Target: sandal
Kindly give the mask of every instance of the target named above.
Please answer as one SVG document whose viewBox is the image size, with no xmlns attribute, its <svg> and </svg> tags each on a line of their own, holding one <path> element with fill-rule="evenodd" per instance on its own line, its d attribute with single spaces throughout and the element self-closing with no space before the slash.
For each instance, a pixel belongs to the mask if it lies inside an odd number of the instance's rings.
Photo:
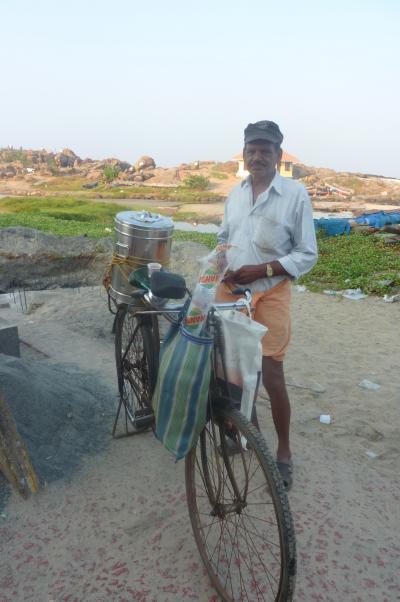
<svg viewBox="0 0 400 602">
<path fill-rule="evenodd" d="M 276 464 L 284 485 L 286 492 L 290 491 L 293 483 L 293 465 L 291 461 L 289 463 L 285 462 L 276 461 Z"/>
</svg>

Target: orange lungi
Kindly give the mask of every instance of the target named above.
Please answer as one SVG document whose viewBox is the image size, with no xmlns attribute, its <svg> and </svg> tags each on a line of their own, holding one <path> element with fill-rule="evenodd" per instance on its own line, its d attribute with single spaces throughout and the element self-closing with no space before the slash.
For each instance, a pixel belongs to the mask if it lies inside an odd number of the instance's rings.
<svg viewBox="0 0 400 602">
<path fill-rule="evenodd" d="M 291 283 L 289 279 L 285 279 L 272 288 L 264 292 L 259 292 L 253 293 L 253 299 L 252 303 L 255 308 L 253 315 L 254 319 L 268 328 L 268 332 L 264 336 L 262 340 L 262 348 L 263 356 L 270 357 L 277 361 L 283 361 L 287 349 L 290 341 L 291 335 L 290 301 L 291 297 Z M 239 298 L 241 296 L 233 295 L 227 285 L 223 283 L 218 286 L 216 297 L 216 302 L 229 302 Z"/>
</svg>

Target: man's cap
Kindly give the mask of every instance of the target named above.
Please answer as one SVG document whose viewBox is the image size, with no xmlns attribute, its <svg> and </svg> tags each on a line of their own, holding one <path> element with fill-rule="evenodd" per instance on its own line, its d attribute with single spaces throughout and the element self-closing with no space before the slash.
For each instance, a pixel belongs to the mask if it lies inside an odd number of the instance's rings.
<svg viewBox="0 0 400 602">
<path fill-rule="evenodd" d="M 252 142 L 256 140 L 263 140 L 277 144 L 281 144 L 283 140 L 283 136 L 277 124 L 271 121 L 264 120 L 253 123 L 248 124 L 244 131 L 244 143 Z"/>
</svg>

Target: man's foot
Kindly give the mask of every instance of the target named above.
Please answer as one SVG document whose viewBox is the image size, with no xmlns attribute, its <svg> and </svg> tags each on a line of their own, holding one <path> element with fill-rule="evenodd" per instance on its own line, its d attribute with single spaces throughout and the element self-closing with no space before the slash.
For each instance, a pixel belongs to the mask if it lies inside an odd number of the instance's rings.
<svg viewBox="0 0 400 602">
<path fill-rule="evenodd" d="M 278 469 L 286 490 L 287 492 L 291 489 L 293 482 L 293 465 L 291 461 L 287 462 L 282 462 L 277 460 L 276 463 Z"/>
</svg>

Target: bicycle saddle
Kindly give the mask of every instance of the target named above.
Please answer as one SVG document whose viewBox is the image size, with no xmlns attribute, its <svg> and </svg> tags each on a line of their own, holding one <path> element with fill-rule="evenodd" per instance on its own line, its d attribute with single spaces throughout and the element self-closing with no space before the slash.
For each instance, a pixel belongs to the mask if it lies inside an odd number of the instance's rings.
<svg viewBox="0 0 400 602">
<path fill-rule="evenodd" d="M 175 300 L 184 298 L 187 289 L 185 280 L 181 275 L 163 271 L 153 272 L 150 278 L 150 287 L 151 291 L 155 296 L 166 299 L 175 299 Z"/>
</svg>

